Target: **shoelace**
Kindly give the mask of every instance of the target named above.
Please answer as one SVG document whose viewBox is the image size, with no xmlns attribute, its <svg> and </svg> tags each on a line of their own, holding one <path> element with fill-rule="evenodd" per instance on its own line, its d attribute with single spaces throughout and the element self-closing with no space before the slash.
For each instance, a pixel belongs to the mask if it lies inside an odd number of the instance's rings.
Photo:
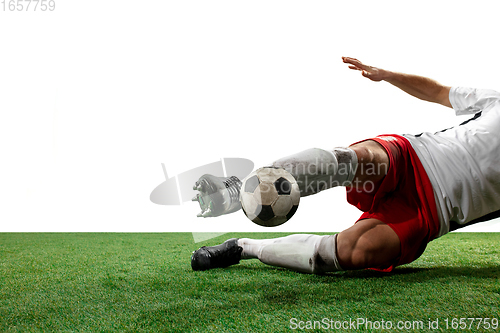
<svg viewBox="0 0 500 333">
<path fill-rule="evenodd" d="M 239 246 L 233 246 L 227 243 L 222 243 L 223 247 L 219 248 L 218 247 L 212 248 L 207 248 L 207 252 L 210 254 L 210 258 L 211 266 L 227 266 L 239 262 L 239 256 L 237 255 L 239 251 Z"/>
</svg>

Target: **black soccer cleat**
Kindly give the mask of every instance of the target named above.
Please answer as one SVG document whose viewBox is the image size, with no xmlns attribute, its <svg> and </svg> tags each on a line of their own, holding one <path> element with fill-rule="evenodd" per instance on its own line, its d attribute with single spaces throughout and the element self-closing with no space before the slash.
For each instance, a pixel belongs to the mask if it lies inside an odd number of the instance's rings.
<svg viewBox="0 0 500 333">
<path fill-rule="evenodd" d="M 243 248 L 238 245 L 238 238 L 232 238 L 219 245 L 210 247 L 204 246 L 192 253 L 191 260 L 191 266 L 194 271 L 208 270 L 214 268 L 223 268 L 231 265 L 238 264 L 241 258 L 241 255 Z"/>
</svg>

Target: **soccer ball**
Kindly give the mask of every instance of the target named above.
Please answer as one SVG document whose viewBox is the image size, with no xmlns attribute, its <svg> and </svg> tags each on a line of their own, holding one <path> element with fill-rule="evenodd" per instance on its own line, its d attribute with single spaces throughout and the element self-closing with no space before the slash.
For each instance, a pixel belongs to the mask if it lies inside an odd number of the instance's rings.
<svg viewBox="0 0 500 333">
<path fill-rule="evenodd" d="M 244 212 L 247 217 L 255 223 L 262 226 L 271 227 L 281 225 L 290 219 L 297 210 L 300 199 L 300 191 L 297 183 L 293 176 L 285 170 L 280 168 L 266 167 L 257 170 L 251 173 L 243 180 L 240 195 L 240 201 Z"/>
</svg>

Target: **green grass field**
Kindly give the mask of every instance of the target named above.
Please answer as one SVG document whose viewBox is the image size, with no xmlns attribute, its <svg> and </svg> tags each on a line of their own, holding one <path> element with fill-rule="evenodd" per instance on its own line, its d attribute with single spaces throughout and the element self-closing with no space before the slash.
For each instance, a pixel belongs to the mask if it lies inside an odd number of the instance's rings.
<svg viewBox="0 0 500 333">
<path fill-rule="evenodd" d="M 428 322 L 439 318 L 439 328 L 445 330 L 447 318 L 451 328 L 452 318 L 500 318 L 500 234 L 475 234 L 467 233 L 449 234 L 431 243 L 422 257 L 412 264 L 400 267 L 389 274 L 366 271 L 343 272 L 321 276 L 302 274 L 267 266 L 255 260 L 245 261 L 234 267 L 194 273 L 190 267 L 190 253 L 202 245 L 215 245 L 230 237 L 250 236 L 256 238 L 279 237 L 287 234 L 228 234 L 196 245 L 190 233 L 123 234 L 119 233 L 1 233 L 0 238 L 0 331 L 63 332 L 284 332 L 308 325 L 307 321 L 327 321 L 333 328 L 334 322 L 363 319 L 394 324 L 414 321 L 415 331 L 436 331 L 428 328 Z M 470 330 L 478 332 L 476 319 Z M 425 328 L 418 327 L 420 320 Z"/>
</svg>

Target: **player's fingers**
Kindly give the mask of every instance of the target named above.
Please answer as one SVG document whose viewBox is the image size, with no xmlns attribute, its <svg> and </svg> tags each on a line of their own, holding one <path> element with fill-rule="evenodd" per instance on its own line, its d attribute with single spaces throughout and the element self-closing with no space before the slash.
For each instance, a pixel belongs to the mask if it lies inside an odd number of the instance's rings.
<svg viewBox="0 0 500 333">
<path fill-rule="evenodd" d="M 344 57 L 343 60 L 344 58 L 344 62 L 355 64 L 355 63 L 357 64 L 361 64 L 361 62 L 357 59 L 356 58 Z"/>
<path fill-rule="evenodd" d="M 343 62 L 346 63 L 351 63 L 353 62 L 353 58 L 346 57 L 342 57 Z"/>
<path fill-rule="evenodd" d="M 354 70 L 362 70 L 360 68 L 356 66 L 351 65 L 347 67 Z"/>
<path fill-rule="evenodd" d="M 370 67 L 365 65 L 358 60 L 354 58 L 346 58 L 345 62 L 357 67 L 363 70 L 370 68 Z"/>
<path fill-rule="evenodd" d="M 361 62 L 358 59 L 350 57 L 343 57 L 341 58 L 345 61 L 343 62 Z"/>
</svg>

